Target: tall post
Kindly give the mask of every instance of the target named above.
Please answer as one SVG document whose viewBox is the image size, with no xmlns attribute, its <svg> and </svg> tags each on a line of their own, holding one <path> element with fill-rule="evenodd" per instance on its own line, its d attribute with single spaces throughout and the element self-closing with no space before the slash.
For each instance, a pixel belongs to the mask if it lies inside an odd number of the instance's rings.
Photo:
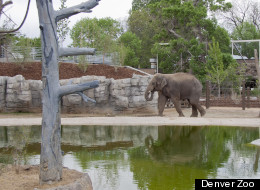
<svg viewBox="0 0 260 190">
<path fill-rule="evenodd" d="M 233 43 L 235 42 L 232 42 L 232 57 L 234 54 L 234 48 Z"/>
<path fill-rule="evenodd" d="M 255 64 L 256 69 L 257 73 L 258 84 L 258 88 L 260 88 L 260 59 L 258 58 L 258 54 L 257 49 L 254 49 Z M 259 52 L 260 50 L 260 45 L 259 46 Z M 260 44 L 260 42 L 258 43 Z"/>
<path fill-rule="evenodd" d="M 207 79 L 206 84 L 206 109 L 209 109 L 210 105 L 210 83 Z"/>
<path fill-rule="evenodd" d="M 61 127 L 59 103 L 62 96 L 74 93 L 78 93 L 82 96 L 85 96 L 81 92 L 88 89 L 98 87 L 99 82 L 97 81 L 75 85 L 60 86 L 59 79 L 58 58 L 61 56 L 76 54 L 94 54 L 96 50 L 86 48 L 82 49 L 60 48 L 58 46 L 58 41 L 56 32 L 57 28 L 57 22 L 62 19 L 66 18 L 81 12 L 88 12 L 97 5 L 99 0 L 90 0 L 77 6 L 58 11 L 53 10 L 52 0 L 36 0 L 38 11 L 40 28 L 42 47 L 42 82 L 43 86 L 42 107 L 42 137 L 40 163 L 40 172 L 39 179 L 41 184 L 62 180 L 62 166 L 61 143 L 61 138 L 60 131 Z M 83 97 L 86 101 L 89 97 Z"/>
<path fill-rule="evenodd" d="M 247 103 L 247 108 L 250 108 L 250 91 L 251 91 L 250 87 L 247 87 L 246 89 Z"/>
<path fill-rule="evenodd" d="M 156 65 L 157 63 L 156 68 L 156 73 L 159 73 L 159 62 L 158 57 L 159 57 L 157 52 Z"/>
<path fill-rule="evenodd" d="M 260 59 L 258 55 L 260 55 L 260 40 L 259 43 L 259 52 L 258 54 L 256 49 L 254 49 L 255 64 L 257 72 L 258 85 L 258 89 L 260 89 Z M 259 118 L 260 116 L 260 111 L 259 113 Z"/>
<path fill-rule="evenodd" d="M 245 110 L 245 106 L 246 102 L 245 104 L 246 98 L 246 92 L 245 85 L 245 81 L 243 81 L 242 88 L 242 110 Z"/>
</svg>

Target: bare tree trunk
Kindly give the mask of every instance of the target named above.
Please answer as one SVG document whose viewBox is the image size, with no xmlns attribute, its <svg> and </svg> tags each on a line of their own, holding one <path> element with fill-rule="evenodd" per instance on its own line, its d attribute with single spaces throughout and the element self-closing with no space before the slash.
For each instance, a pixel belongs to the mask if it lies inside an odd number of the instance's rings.
<svg viewBox="0 0 260 190">
<path fill-rule="evenodd" d="M 257 72 L 258 82 L 258 88 L 260 88 L 260 68 L 258 56 L 257 49 L 254 49 L 255 64 Z"/>
<path fill-rule="evenodd" d="M 58 54 L 58 42 L 56 38 L 56 24 L 51 15 L 53 15 L 53 8 L 52 4 L 48 1 L 43 1 L 37 0 L 37 4 L 39 17 L 41 34 L 42 40 L 42 49 L 43 53 L 42 62 L 42 81 L 43 85 L 42 110 L 42 142 L 41 146 L 40 169 L 40 182 L 42 183 L 50 181 L 57 181 L 61 180 L 62 176 L 62 159 L 60 143 L 60 119 L 59 100 L 60 102 L 59 93 L 59 71 L 57 62 Z"/>
<path fill-rule="evenodd" d="M 218 96 L 219 100 L 221 96 L 221 91 L 220 86 L 221 88 L 220 84 L 219 79 L 217 84 L 218 90 Z"/>
<path fill-rule="evenodd" d="M 43 86 L 42 109 L 42 141 L 41 146 L 40 169 L 40 177 L 39 175 L 40 184 L 62 180 L 62 166 L 61 143 L 60 128 L 61 128 L 59 103 L 62 96 L 73 93 L 78 93 L 82 96 L 85 96 L 81 92 L 87 89 L 98 87 L 98 81 L 95 81 L 78 85 L 74 85 L 60 86 L 59 81 L 59 77 L 58 58 L 62 55 L 64 56 L 78 54 L 94 54 L 96 50 L 84 48 L 82 49 L 60 48 L 59 50 L 57 36 L 56 32 L 57 28 L 57 22 L 60 20 L 76 14 L 80 12 L 85 12 L 96 6 L 99 0 L 90 0 L 86 3 L 82 3 L 78 6 L 73 7 L 59 11 L 55 11 L 53 8 L 52 1 L 48 0 L 36 0 L 37 4 L 39 19 L 41 33 L 42 51 L 42 80 Z M 89 100 L 89 97 L 83 97 L 84 100 Z"/>
</svg>

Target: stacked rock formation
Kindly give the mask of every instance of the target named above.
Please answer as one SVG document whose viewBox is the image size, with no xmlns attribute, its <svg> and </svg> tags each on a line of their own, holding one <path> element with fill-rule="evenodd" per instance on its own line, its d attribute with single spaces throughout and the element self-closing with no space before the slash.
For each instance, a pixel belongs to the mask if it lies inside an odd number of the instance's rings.
<svg viewBox="0 0 260 190">
<path fill-rule="evenodd" d="M 76 78 L 63 80 L 59 81 L 61 85 L 74 84 L 78 84 L 94 80 L 98 80 L 100 84 L 98 88 L 85 91 L 84 94 L 96 101 L 96 103 L 89 102 L 85 103 L 79 94 L 73 94 L 62 97 L 61 106 L 62 113 L 78 113 L 111 114 L 115 114 L 121 112 L 125 113 L 146 112 L 156 112 L 157 108 L 157 99 L 155 96 L 153 101 L 147 102 L 144 97 L 144 93 L 148 84 L 152 77 L 148 76 L 135 75 L 131 78 L 116 80 L 98 76 L 84 76 L 80 78 Z M 25 80 L 22 75 L 18 75 L 14 77 L 0 76 L 0 112 L 41 112 L 42 92 L 42 81 L 38 80 Z"/>
</svg>

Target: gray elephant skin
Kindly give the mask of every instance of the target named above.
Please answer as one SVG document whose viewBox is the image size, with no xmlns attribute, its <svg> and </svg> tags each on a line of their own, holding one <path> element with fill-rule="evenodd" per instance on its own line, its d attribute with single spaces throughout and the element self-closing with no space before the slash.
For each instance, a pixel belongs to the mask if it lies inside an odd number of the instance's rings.
<svg viewBox="0 0 260 190">
<path fill-rule="evenodd" d="M 198 117 L 198 110 L 203 117 L 206 113 L 203 107 L 199 104 L 199 100 L 202 93 L 202 86 L 199 80 L 194 76 L 190 74 L 186 73 L 175 73 L 173 74 L 156 74 L 150 82 L 147 87 L 145 94 L 145 99 L 148 101 L 152 101 L 154 92 L 157 91 L 158 93 L 158 107 L 159 115 L 162 116 L 167 100 L 169 99 L 173 102 L 174 106 L 180 117 L 184 117 L 183 113 L 181 109 L 180 101 L 187 99 L 192 107 L 192 112 L 191 117 Z"/>
</svg>

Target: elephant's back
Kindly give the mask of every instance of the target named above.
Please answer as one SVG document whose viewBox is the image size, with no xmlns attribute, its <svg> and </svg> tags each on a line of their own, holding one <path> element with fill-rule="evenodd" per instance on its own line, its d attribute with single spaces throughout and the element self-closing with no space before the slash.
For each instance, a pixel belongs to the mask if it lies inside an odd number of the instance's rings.
<svg viewBox="0 0 260 190">
<path fill-rule="evenodd" d="M 197 85 L 201 86 L 201 84 L 199 80 L 193 75 L 188 73 L 179 72 L 177 73 L 171 74 L 167 74 L 169 79 L 174 81 L 182 85 L 183 84 L 188 83 L 186 84 L 194 85 L 198 87 Z"/>
<path fill-rule="evenodd" d="M 200 94 L 202 90 L 202 85 L 198 79 L 193 75 L 188 73 L 177 73 L 173 74 L 169 74 L 170 80 L 172 80 L 171 84 L 175 87 L 172 88 L 179 89 L 180 94 L 188 94 L 190 95 L 194 93 L 198 94 L 198 93 Z"/>
</svg>

